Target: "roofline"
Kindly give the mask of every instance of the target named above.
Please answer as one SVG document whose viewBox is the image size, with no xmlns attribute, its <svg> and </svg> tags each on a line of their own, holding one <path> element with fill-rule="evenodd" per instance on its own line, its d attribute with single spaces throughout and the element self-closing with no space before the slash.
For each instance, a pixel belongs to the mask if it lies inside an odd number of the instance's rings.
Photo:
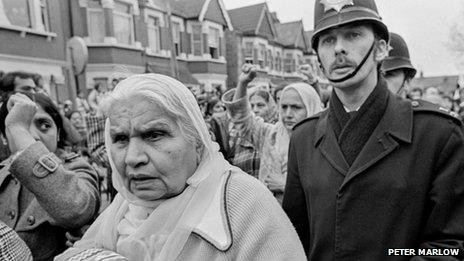
<svg viewBox="0 0 464 261">
<path fill-rule="evenodd" d="M 222 0 L 217 0 L 218 2 L 223 16 L 226 21 L 227 26 L 229 30 L 233 30 L 233 27 L 231 21 L 224 4 Z M 206 0 L 203 5 L 199 15 L 198 19 L 201 23 L 204 20 L 208 7 L 212 0 Z"/>
<path fill-rule="evenodd" d="M 232 11 L 244 8 L 248 8 L 251 7 L 265 4 L 267 5 L 266 1 L 263 1 L 265 2 L 250 5 L 239 7 L 227 10 L 230 11 Z"/>
</svg>

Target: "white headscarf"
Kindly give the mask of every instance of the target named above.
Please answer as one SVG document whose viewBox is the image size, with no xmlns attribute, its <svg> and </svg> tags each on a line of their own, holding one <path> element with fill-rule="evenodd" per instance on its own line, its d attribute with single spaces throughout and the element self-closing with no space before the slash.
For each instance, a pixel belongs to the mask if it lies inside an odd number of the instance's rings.
<svg viewBox="0 0 464 261">
<path fill-rule="evenodd" d="M 260 160 L 259 180 L 263 181 L 267 178 L 272 179 L 282 184 L 285 184 L 287 169 L 288 151 L 290 139 L 289 133 L 283 124 L 281 114 L 279 121 L 276 125 L 275 132 L 273 132 L 265 139 Z M 295 90 L 299 95 L 306 109 L 306 117 L 309 117 L 321 111 L 322 109 L 322 103 L 319 96 L 311 85 L 304 83 L 294 83 L 285 87 L 282 92 L 282 97 L 288 90 Z"/>
<path fill-rule="evenodd" d="M 105 143 L 113 175 L 114 186 L 119 192 L 112 204 L 105 210 L 89 229 L 81 241 L 76 243 L 74 247 L 92 247 L 103 248 L 117 252 L 132 260 L 146 261 L 151 260 L 175 260 L 183 248 L 191 232 L 200 221 L 208 208 L 225 174 L 234 167 L 227 163 L 219 152 L 219 146 L 212 141 L 197 102 L 189 90 L 180 82 L 167 76 L 155 74 L 143 74 L 129 77 L 118 84 L 109 99 L 119 99 L 130 94 L 156 95 L 152 90 L 161 88 L 169 96 L 177 97 L 199 135 L 204 147 L 200 162 L 195 172 L 187 181 L 187 186 L 181 194 L 169 199 L 157 201 L 147 201 L 136 197 L 129 189 L 125 187 L 124 176 L 118 172 L 112 159 L 110 150 L 112 142 L 109 135 L 110 123 L 107 119 L 105 131 Z"/>
</svg>

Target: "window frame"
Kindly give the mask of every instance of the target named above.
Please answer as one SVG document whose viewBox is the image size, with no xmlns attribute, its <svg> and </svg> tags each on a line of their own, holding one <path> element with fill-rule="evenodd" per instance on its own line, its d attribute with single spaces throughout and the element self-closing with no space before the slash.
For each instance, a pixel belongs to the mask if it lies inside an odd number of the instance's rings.
<svg viewBox="0 0 464 261">
<path fill-rule="evenodd" d="M 162 48 L 161 29 L 162 28 L 161 23 L 161 19 L 159 16 L 151 14 L 148 14 L 147 17 L 146 21 L 147 29 L 148 46 L 153 52 L 157 53 L 161 52 Z M 153 47 L 151 44 L 150 40 L 150 36 L 149 32 L 150 30 L 154 30 L 156 35 L 157 35 L 157 46 Z M 156 19 L 159 25 L 155 26 L 150 23 L 150 19 Z M 156 32 L 157 29 L 157 34 Z"/>
<path fill-rule="evenodd" d="M 200 23 L 192 23 L 191 26 L 191 45 L 192 55 L 197 57 L 201 57 L 203 54 L 203 25 Z M 199 47 L 198 51 L 200 52 L 196 53 L 196 44 L 200 44 L 197 46 Z M 195 39 L 195 37 L 196 33 L 198 33 L 199 39 Z M 194 30 L 198 29 L 198 32 L 194 32 L 196 31 Z"/>
<path fill-rule="evenodd" d="M 119 4 L 124 5 L 128 7 L 129 13 L 123 13 L 119 11 L 116 11 L 116 8 L 113 8 L 113 25 L 115 34 L 114 36 L 117 41 L 119 44 L 128 45 L 134 45 L 135 43 L 135 36 L 134 15 L 134 6 L 131 4 L 124 1 L 119 1 L 115 0 L 113 5 Z M 129 22 L 130 30 L 130 38 L 129 43 L 125 43 L 118 41 L 118 39 L 116 35 L 116 30 L 114 20 L 115 20 L 115 16 L 120 16 L 122 17 L 129 18 L 130 24 Z"/>
</svg>

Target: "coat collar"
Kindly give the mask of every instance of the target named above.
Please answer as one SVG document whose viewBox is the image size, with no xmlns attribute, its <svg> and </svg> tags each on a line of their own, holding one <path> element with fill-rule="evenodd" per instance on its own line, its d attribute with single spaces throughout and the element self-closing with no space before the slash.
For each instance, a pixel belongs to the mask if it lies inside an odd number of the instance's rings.
<svg viewBox="0 0 464 261">
<path fill-rule="evenodd" d="M 413 110 L 410 102 L 403 99 L 396 95 L 389 93 L 389 99 L 386 111 L 379 124 L 383 131 L 383 132 L 388 133 L 397 138 L 407 143 L 411 143 L 412 139 L 413 121 Z M 320 117 L 316 130 L 316 137 L 314 145 L 317 146 L 320 142 L 323 137 L 327 135 L 329 130 L 331 130 L 328 125 L 328 110 L 326 110 Z"/>
<path fill-rule="evenodd" d="M 410 144 L 412 140 L 413 122 L 413 110 L 410 102 L 406 101 L 389 92 L 389 98 L 387 108 L 382 118 L 356 159 L 350 167 L 346 161 L 336 139 L 335 135 L 333 130 L 328 122 L 328 113 L 322 114 L 320 119 L 316 127 L 316 137 L 314 145 L 319 148 L 321 152 L 333 167 L 338 170 L 341 175 L 346 176 L 340 190 L 351 180 L 392 152 L 399 145 L 397 139 Z"/>
<path fill-rule="evenodd" d="M 201 237 L 219 250 L 224 251 L 228 250 L 232 244 L 232 235 L 227 211 L 226 206 L 225 198 L 227 186 L 231 175 L 230 172 L 228 175 L 224 175 L 222 185 L 218 188 L 216 193 L 210 205 L 205 214 L 199 223 L 192 231 Z"/>
</svg>

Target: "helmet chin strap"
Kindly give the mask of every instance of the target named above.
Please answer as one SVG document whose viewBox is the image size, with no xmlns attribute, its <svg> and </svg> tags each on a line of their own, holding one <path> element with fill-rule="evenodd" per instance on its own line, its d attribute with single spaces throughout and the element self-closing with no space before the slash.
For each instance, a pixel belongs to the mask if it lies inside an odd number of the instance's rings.
<svg viewBox="0 0 464 261">
<path fill-rule="evenodd" d="M 327 79 L 332 82 L 337 83 L 343 82 L 355 76 L 359 71 L 365 63 L 372 52 L 374 48 L 375 44 L 375 41 L 374 41 L 371 46 L 369 50 L 361 62 L 355 69 L 353 72 L 343 77 L 338 79 L 328 78 Z M 318 57 L 319 59 L 319 54 Z M 320 59 L 319 60 L 320 62 Z"/>
</svg>

